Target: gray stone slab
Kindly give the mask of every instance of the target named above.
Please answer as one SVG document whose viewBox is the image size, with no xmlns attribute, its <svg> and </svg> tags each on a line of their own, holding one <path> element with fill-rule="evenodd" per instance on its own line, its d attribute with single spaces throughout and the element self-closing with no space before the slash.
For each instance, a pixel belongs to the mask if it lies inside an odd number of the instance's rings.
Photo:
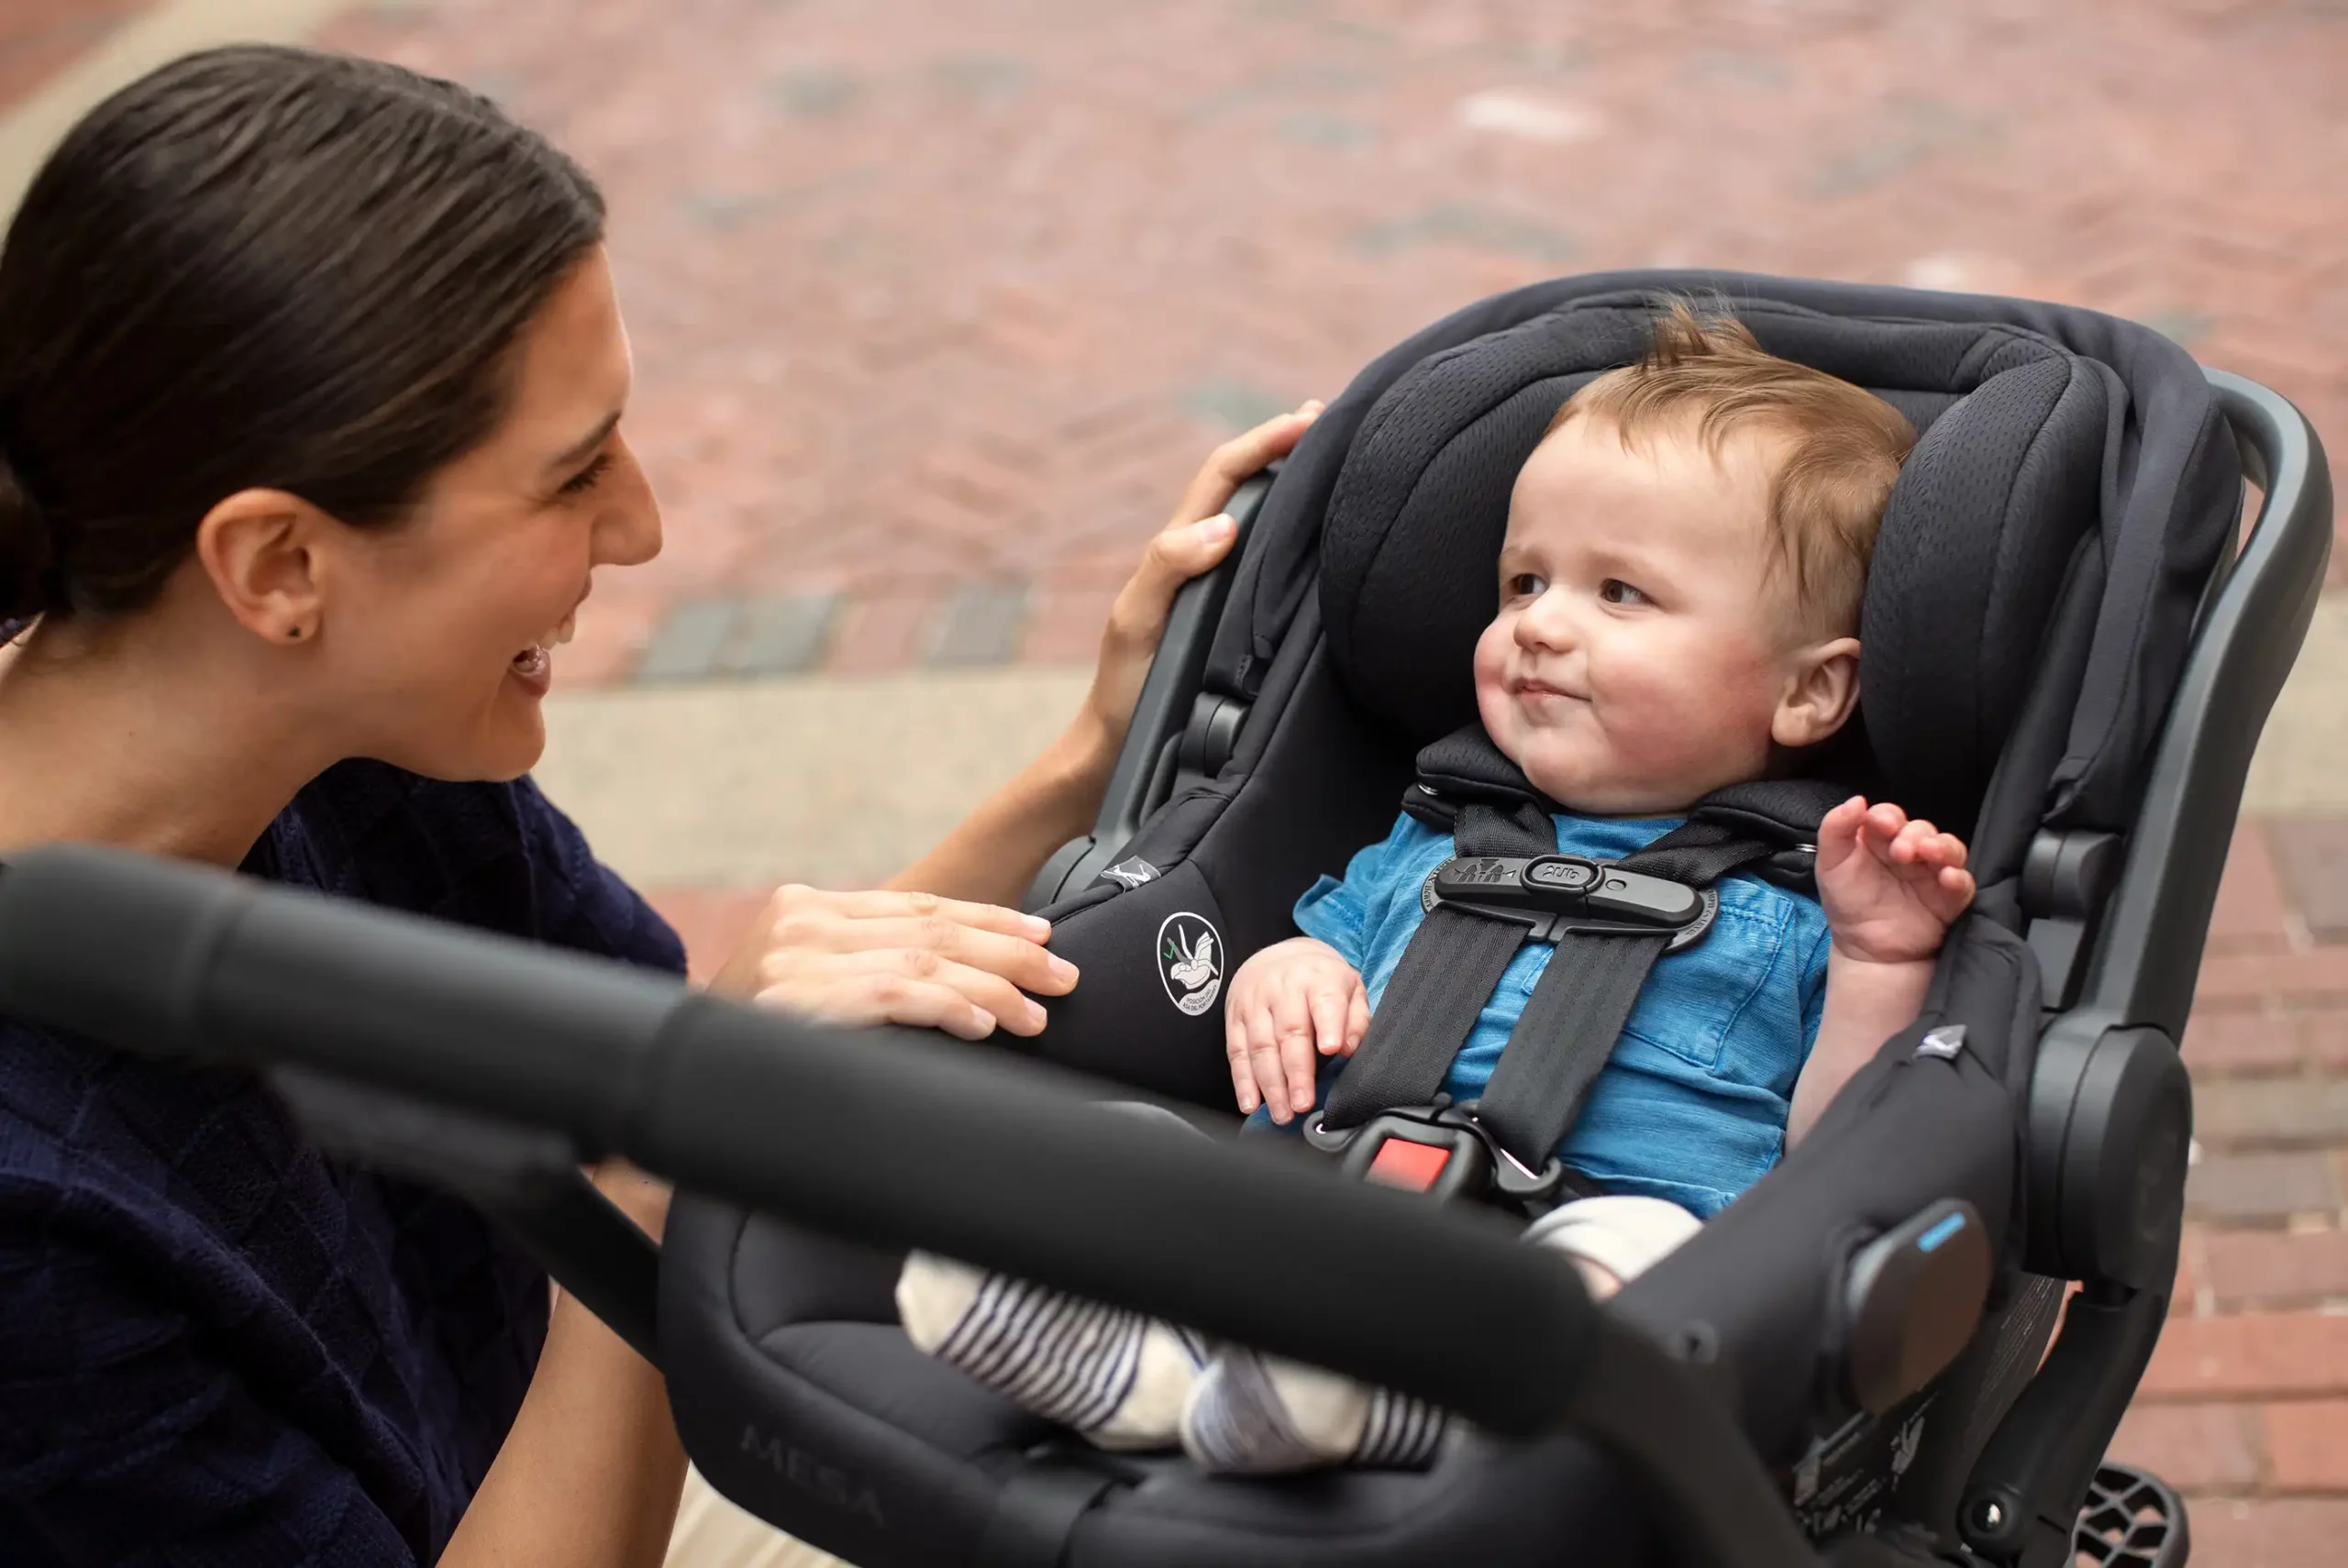
<svg viewBox="0 0 2348 1568">
<path fill-rule="evenodd" d="M 1024 585 L 980 584 L 958 588 L 948 600 L 924 652 L 924 663 L 934 668 L 990 667 L 1011 663 L 1016 657 L 1027 617 L 1028 591 Z"/>
<path fill-rule="evenodd" d="M 1090 668 L 1010 668 L 862 677 L 822 676 L 553 692 L 546 703 L 549 746 L 535 775 L 550 796 L 582 826 L 600 857 L 643 888 L 757 886 L 794 878 L 836 888 L 877 885 L 934 845 L 978 801 L 1049 745 L 1077 713 L 1091 678 Z"/>
<path fill-rule="evenodd" d="M 824 660 L 841 602 L 837 593 L 787 596 L 753 602 L 742 607 L 730 648 L 724 651 L 718 665 L 724 673 L 750 677 L 799 674 L 815 669 Z"/>
<path fill-rule="evenodd" d="M 645 649 L 635 672 L 637 683 L 659 683 L 704 679 L 718 672 L 742 610 L 737 600 L 691 600 L 673 606 Z"/>
</svg>

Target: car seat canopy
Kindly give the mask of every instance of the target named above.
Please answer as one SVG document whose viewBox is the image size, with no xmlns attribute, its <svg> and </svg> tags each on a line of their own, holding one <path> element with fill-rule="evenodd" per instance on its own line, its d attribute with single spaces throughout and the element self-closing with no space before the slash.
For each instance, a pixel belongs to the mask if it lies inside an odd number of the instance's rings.
<svg viewBox="0 0 2348 1568">
<path fill-rule="evenodd" d="M 1863 613 L 1862 684 L 1871 756 L 1845 746 L 1821 767 L 1879 785 L 1914 811 L 1958 827 L 1969 824 L 2039 666 L 2040 647 L 2070 559 L 2098 523 L 2112 401 L 2106 371 L 2054 342 L 2008 326 L 1822 314 L 1779 302 L 1749 299 L 1737 311 L 1767 348 L 1875 390 L 1920 426 L 1922 436 L 1887 507 Z M 1600 370 L 1634 361 L 1644 348 L 1651 304 L 1622 298 L 1572 303 L 1428 358 L 1397 380 L 1363 418 L 1333 489 L 1321 539 L 1321 605 L 1335 669 L 1351 697 L 1416 745 L 1475 719 L 1470 664 L 1475 639 L 1497 609 L 1494 568 L 1515 476 L 1560 404 Z"/>
</svg>

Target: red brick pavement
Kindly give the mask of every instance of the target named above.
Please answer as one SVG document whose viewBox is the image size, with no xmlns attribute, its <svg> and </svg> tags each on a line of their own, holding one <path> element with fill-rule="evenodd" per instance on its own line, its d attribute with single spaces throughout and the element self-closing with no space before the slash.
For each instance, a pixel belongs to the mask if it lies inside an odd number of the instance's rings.
<svg viewBox="0 0 2348 1568">
<path fill-rule="evenodd" d="M 2247 824 L 2237 834 L 2184 1053 L 2195 1075 L 2199 1159 L 2189 1184 L 2188 1227 L 2171 1321 L 2113 1452 L 2155 1469 L 2191 1496 L 2198 1562 L 2221 1568 L 2340 1562 L 2348 1528 L 2348 948 L 2315 943 L 2306 909 L 2287 898 L 2265 825 Z"/>
<path fill-rule="evenodd" d="M 661 561 L 598 591 L 568 676 L 617 676 L 666 605 L 683 595 L 826 591 L 896 599 L 874 639 L 835 635 L 834 658 L 860 668 L 918 657 L 900 624 L 961 582 L 1027 581 L 1062 613 L 1027 649 L 1061 656 L 1084 603 L 1097 606 L 1212 435 L 1237 418 L 1340 385 L 1368 357 L 1441 312 L 1490 291 L 1567 271 L 1673 262 L 2031 293 L 2139 315 L 2302 401 L 2335 442 L 2348 436 L 2348 225 L 2337 194 L 2347 146 L 2348 16 L 2337 4 L 2110 0 L 1949 6 L 1793 0 L 1765 6 L 1548 0 L 404 0 L 357 10 L 327 39 L 477 82 L 559 138 L 605 182 L 642 380 L 632 431 L 668 501 L 672 545 Z"/>
</svg>

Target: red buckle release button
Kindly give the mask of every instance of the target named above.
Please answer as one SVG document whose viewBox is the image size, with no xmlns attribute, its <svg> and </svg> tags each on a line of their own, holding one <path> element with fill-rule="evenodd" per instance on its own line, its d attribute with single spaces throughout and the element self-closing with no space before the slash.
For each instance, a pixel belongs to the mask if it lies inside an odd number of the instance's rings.
<svg viewBox="0 0 2348 1568">
<path fill-rule="evenodd" d="M 1426 1144 L 1390 1135 L 1381 1143 L 1366 1173 L 1368 1179 L 1415 1192 L 1425 1192 L 1431 1188 L 1449 1160 L 1453 1150 L 1446 1146 Z"/>
</svg>

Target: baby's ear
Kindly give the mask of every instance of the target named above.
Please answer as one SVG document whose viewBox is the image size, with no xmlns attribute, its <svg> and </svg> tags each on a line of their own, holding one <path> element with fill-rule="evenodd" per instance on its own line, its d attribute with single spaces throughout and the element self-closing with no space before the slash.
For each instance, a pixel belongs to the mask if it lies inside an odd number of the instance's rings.
<svg viewBox="0 0 2348 1568">
<path fill-rule="evenodd" d="M 1855 637 L 1840 637 L 1798 650 L 1772 723 L 1772 740 L 1779 746 L 1796 748 L 1815 745 L 1832 736 L 1846 723 L 1857 701 L 1860 644 Z"/>
</svg>

